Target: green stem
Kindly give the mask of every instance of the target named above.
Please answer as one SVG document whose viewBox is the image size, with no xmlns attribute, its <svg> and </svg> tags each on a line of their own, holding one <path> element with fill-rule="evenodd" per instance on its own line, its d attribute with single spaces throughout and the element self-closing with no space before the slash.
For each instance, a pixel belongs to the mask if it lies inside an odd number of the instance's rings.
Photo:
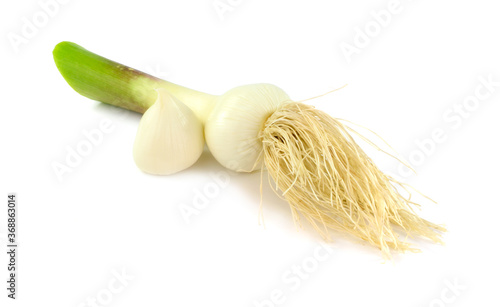
<svg viewBox="0 0 500 307">
<path fill-rule="evenodd" d="M 213 107 L 216 96 L 211 95 L 189 89 L 155 77 L 140 71 L 110 60 L 91 52 L 72 42 L 60 42 L 53 50 L 54 60 L 59 71 L 70 86 L 80 94 L 91 99 L 137 112 L 143 113 L 155 102 L 157 94 L 155 88 L 165 88 L 189 107 L 203 123 Z"/>
</svg>

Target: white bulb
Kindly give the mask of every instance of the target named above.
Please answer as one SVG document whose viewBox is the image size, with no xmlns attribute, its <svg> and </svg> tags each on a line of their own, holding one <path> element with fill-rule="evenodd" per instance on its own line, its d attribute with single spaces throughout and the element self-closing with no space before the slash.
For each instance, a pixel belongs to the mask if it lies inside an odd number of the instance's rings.
<svg viewBox="0 0 500 307">
<path fill-rule="evenodd" d="M 166 90 L 164 89 L 157 89 L 158 96 L 156 101 L 144 114 L 141 119 L 134 144 L 133 151 L 134 160 L 137 166 L 143 171 L 147 173 L 159 175 L 166 175 L 175 173 L 183 170 L 194 164 L 203 152 L 204 144 L 203 128 L 201 122 L 189 108 Z"/>
<path fill-rule="evenodd" d="M 270 84 L 253 84 L 234 88 L 217 98 L 214 107 L 205 123 L 205 135 L 208 146 L 215 159 L 225 167 L 235 171 L 244 172 L 249 172 L 260 169 L 262 158 L 262 143 L 259 138 L 259 133 L 263 128 L 266 120 L 276 111 L 282 103 L 291 101 L 288 95 L 278 87 Z"/>
</svg>

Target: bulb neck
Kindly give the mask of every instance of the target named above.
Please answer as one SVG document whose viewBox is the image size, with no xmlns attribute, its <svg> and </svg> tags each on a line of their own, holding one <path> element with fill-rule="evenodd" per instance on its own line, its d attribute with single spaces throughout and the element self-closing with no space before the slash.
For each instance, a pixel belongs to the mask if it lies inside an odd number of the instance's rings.
<svg viewBox="0 0 500 307">
<path fill-rule="evenodd" d="M 208 94 L 187 88 L 167 81 L 161 80 L 160 84 L 157 85 L 162 88 L 163 88 L 180 100 L 183 103 L 189 107 L 202 123 L 204 126 L 213 109 L 219 96 L 215 95 Z"/>
</svg>

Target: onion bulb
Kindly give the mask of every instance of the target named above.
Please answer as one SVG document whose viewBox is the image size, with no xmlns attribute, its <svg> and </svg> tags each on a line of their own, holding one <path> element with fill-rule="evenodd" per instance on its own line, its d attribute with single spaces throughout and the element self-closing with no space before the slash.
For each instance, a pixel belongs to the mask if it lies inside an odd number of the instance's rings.
<svg viewBox="0 0 500 307">
<path fill-rule="evenodd" d="M 176 168 L 164 167 L 165 174 L 180 169 L 194 162 L 201 149 L 201 124 L 204 126 L 205 139 L 212 154 L 223 166 L 235 171 L 248 172 L 263 168 L 267 170 L 277 193 L 289 203 L 293 217 L 298 223 L 303 216 L 323 237 L 328 238 L 331 230 L 348 233 L 379 248 L 388 257 L 391 250 L 398 251 L 416 250 L 406 241 L 406 237 L 420 236 L 441 244 L 441 234 L 446 228 L 421 218 L 415 214 L 410 196 L 400 194 L 398 189 L 406 189 L 402 184 L 381 172 L 351 136 L 352 130 L 337 119 L 309 105 L 292 101 L 285 92 L 276 86 L 268 84 L 256 84 L 237 87 L 219 96 L 202 93 L 159 79 L 96 55 L 73 43 L 61 42 L 54 50 L 55 63 L 67 82 L 79 93 L 90 98 L 138 112 L 145 112 L 145 121 L 139 129 L 138 138 L 149 121 L 149 106 L 158 127 L 165 129 L 176 130 L 182 121 L 174 118 L 176 113 L 157 113 L 155 89 L 160 88 L 176 97 L 192 110 L 200 124 L 190 115 L 188 121 L 194 128 L 184 135 L 191 141 L 169 140 L 156 144 L 148 137 L 144 137 L 147 149 L 161 157 L 172 156 L 172 151 L 155 145 L 176 147 L 176 142 L 191 144 L 182 150 L 187 154 L 191 145 L 193 149 L 188 159 Z M 151 169 L 146 157 L 150 154 L 137 149 L 144 169 Z M 182 105 L 170 96 L 173 102 L 172 107 Z M 160 125 L 161 117 L 172 122 Z M 183 115 L 190 114 L 187 110 L 181 107 Z M 401 230 L 404 236 L 398 235 L 397 230 Z"/>
</svg>

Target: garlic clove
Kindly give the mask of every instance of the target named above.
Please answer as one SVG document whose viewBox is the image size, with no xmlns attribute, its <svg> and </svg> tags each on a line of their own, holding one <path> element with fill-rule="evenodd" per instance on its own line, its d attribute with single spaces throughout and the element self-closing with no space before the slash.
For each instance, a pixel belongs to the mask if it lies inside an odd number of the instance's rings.
<svg viewBox="0 0 500 307">
<path fill-rule="evenodd" d="M 174 96 L 170 94 L 167 90 L 161 88 L 156 90 L 157 94 L 156 102 L 145 112 L 141 119 L 135 140 L 133 150 L 133 154 L 134 160 L 139 169 L 147 173 L 158 175 L 169 175 L 183 170 L 194 164 L 202 154 L 204 146 L 203 128 L 201 122 L 189 108 Z"/>
</svg>

